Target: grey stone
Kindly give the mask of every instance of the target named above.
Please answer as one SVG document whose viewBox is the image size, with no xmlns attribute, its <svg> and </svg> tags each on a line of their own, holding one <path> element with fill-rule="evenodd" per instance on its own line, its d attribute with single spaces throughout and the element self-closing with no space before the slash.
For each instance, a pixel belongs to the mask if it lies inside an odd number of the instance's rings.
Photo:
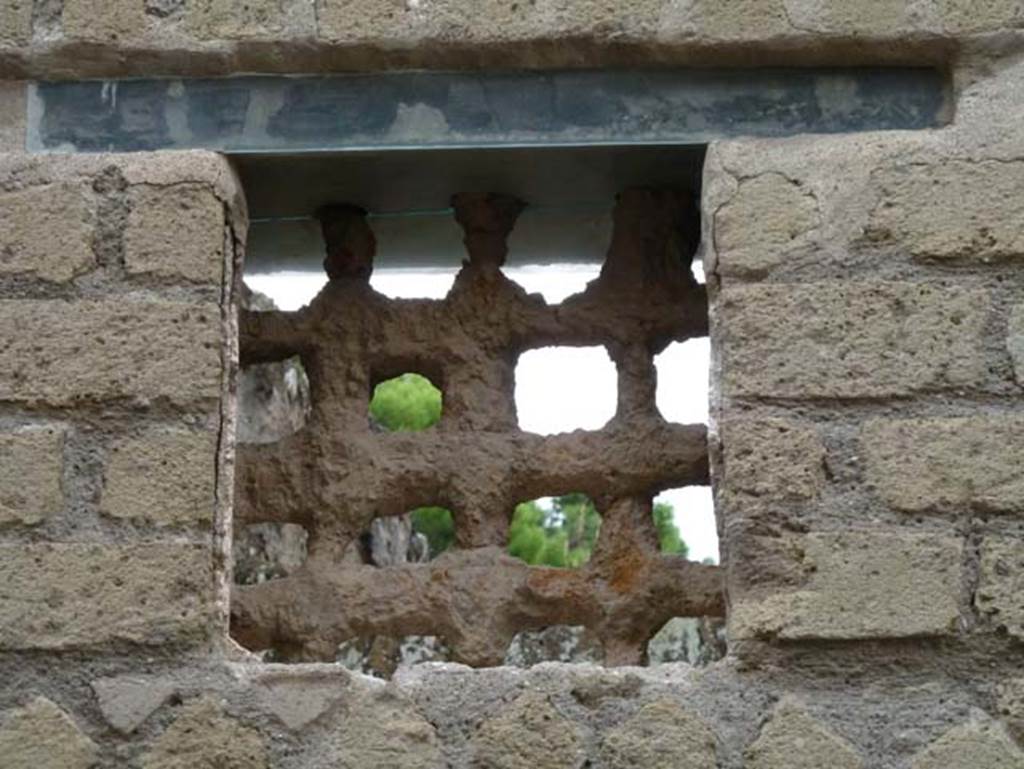
<svg viewBox="0 0 1024 769">
<path fill-rule="evenodd" d="M 911 769 L 952 769 L 956 767 L 970 767 L 974 769 L 1021 769 L 1024 765 L 1024 754 L 1001 726 L 991 721 L 976 718 L 969 722 L 953 728 L 929 746 L 912 761 Z"/>
<path fill-rule="evenodd" d="M 123 734 L 129 734 L 134 731 L 153 713 L 165 703 L 175 691 L 175 684 L 167 679 L 149 676 L 124 676 L 98 679 L 91 684 L 101 711 L 109 724 Z"/>
<path fill-rule="evenodd" d="M 484 721 L 479 727 L 471 742 L 471 766 L 475 769 L 575 769 L 582 766 L 585 759 L 584 738 L 579 727 L 556 710 L 546 695 L 536 691 L 527 691 L 496 715 Z"/>
<path fill-rule="evenodd" d="M 98 753 L 97 746 L 85 735 L 68 715 L 51 701 L 43 697 L 38 697 L 22 708 L 7 712 L 0 728 L 0 762 L 5 769 L 87 769 L 94 764 Z"/>
<path fill-rule="evenodd" d="M 764 725 L 758 738 L 748 749 L 746 768 L 751 769 L 862 769 L 864 762 L 854 748 L 820 721 L 814 718 L 793 698 L 784 698 L 773 711 L 768 722 Z"/>
<path fill-rule="evenodd" d="M 603 742 L 600 753 L 602 765 L 610 769 L 673 769 L 684 766 L 688 769 L 713 769 L 717 766 L 715 735 L 703 720 L 671 701 L 658 701 L 643 706 L 638 712 L 622 725 L 608 733 Z"/>
</svg>

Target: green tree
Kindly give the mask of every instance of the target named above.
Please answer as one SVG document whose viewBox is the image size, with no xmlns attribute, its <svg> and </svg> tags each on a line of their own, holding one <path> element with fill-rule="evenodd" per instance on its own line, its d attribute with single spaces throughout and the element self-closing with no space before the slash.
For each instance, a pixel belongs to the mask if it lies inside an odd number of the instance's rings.
<svg viewBox="0 0 1024 769">
<path fill-rule="evenodd" d="M 653 516 L 658 535 L 661 552 L 668 554 L 674 554 L 684 557 L 688 556 L 688 547 L 683 539 L 674 521 L 674 507 L 667 503 L 660 502 L 653 505 Z"/>
<path fill-rule="evenodd" d="M 371 417 L 388 431 L 417 431 L 429 428 L 440 420 L 442 411 L 442 393 L 427 378 L 415 373 L 407 373 L 379 384 L 375 387 L 369 409 Z"/>
</svg>

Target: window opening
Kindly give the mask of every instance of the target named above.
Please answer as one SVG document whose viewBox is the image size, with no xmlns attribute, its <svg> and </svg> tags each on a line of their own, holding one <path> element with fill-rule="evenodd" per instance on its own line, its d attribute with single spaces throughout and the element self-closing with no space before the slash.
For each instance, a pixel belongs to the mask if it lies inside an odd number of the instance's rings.
<svg viewBox="0 0 1024 769">
<path fill-rule="evenodd" d="M 589 430 L 601 429 L 615 414 L 617 405 L 617 374 L 615 366 L 604 347 L 549 347 L 525 351 L 520 357 L 515 372 L 515 398 L 519 427 L 530 432 L 547 435 L 568 432 L 578 429 Z"/>
<path fill-rule="evenodd" d="M 601 516 L 591 499 L 584 494 L 576 493 L 554 497 L 542 498 L 517 505 L 509 527 L 508 553 L 530 565 L 564 568 L 577 568 L 589 562 L 600 532 Z"/>
<path fill-rule="evenodd" d="M 413 432 L 427 429 L 438 423 L 442 416 L 442 392 L 425 376 L 415 373 L 406 373 L 376 384 L 369 406 L 369 413 L 371 429 L 390 432 Z"/>
</svg>

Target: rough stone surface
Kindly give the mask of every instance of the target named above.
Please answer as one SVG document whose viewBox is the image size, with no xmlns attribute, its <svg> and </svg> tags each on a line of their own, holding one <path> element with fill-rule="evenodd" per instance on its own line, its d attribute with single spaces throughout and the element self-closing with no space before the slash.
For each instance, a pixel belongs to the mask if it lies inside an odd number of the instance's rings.
<svg viewBox="0 0 1024 769">
<path fill-rule="evenodd" d="M 0 729 L 0 761 L 5 769 L 88 769 L 93 766 L 97 753 L 97 747 L 79 728 L 67 714 L 51 701 L 43 697 L 37 697 L 24 707 L 3 714 L 3 721 Z"/>
<path fill-rule="evenodd" d="M 109 724 L 123 734 L 129 734 L 134 731 L 153 713 L 170 699 L 176 688 L 172 681 L 154 676 L 122 676 L 95 680 L 91 685 L 97 699 L 101 712 Z"/>
<path fill-rule="evenodd" d="M 0 399 L 20 402 L 68 405 L 96 400 L 126 398 L 146 401 L 161 398 L 180 403 L 220 397 L 220 320 L 217 305 L 150 301 L 76 301 L 0 300 L 0 394 Z"/>
<path fill-rule="evenodd" d="M 222 705 L 212 696 L 205 695 L 184 705 L 172 724 L 162 733 L 142 759 L 142 769 L 266 769 L 269 765 L 263 739 L 255 730 L 245 726 L 224 713 Z"/>
<path fill-rule="evenodd" d="M 0 45 L 22 45 L 30 39 L 32 31 L 32 13 L 33 3 L 29 0 L 5 0 L 0 6 Z"/>
<path fill-rule="evenodd" d="M 146 31 L 145 3 L 140 0 L 64 0 L 63 11 L 61 16 L 63 33 L 68 39 L 107 44 L 116 46 L 136 44 Z"/>
<path fill-rule="evenodd" d="M 870 220 L 867 235 L 870 239 L 885 243 L 891 241 L 906 249 L 915 257 L 935 259 L 958 259 L 983 262 L 1024 258 L 1024 235 L 1014 223 L 1024 217 L 1024 162 L 983 161 L 977 162 L 948 161 L 939 163 L 891 168 L 875 173 L 874 180 L 879 189 L 880 201 Z"/>
<path fill-rule="evenodd" d="M 188 5 L 188 27 L 196 38 L 219 40 L 312 37 L 316 30 L 315 1 L 301 2 L 294 0 L 202 0 Z"/>
<path fill-rule="evenodd" d="M 129 192 L 130 212 L 124 237 L 125 265 L 129 273 L 148 274 L 199 282 L 219 283 L 223 272 L 224 225 L 225 221 L 224 207 L 208 186 L 186 183 L 169 186 L 137 186 Z"/>
<path fill-rule="evenodd" d="M 785 698 L 773 711 L 768 722 L 762 727 L 759 737 L 747 750 L 747 769 L 862 769 L 864 763 L 852 746 L 822 723 L 811 716 L 793 698 Z"/>
<path fill-rule="evenodd" d="M 714 240 L 718 258 L 718 271 L 720 275 L 752 277 L 762 276 L 794 254 L 814 246 L 813 233 L 821 221 L 815 197 L 797 182 L 777 173 L 765 173 L 739 182 L 734 196 L 716 211 L 714 217 Z"/>
<path fill-rule="evenodd" d="M 1018 305 L 1012 310 L 1008 324 L 1007 348 L 1012 360 L 1017 383 L 1024 387 L 1024 304 Z"/>
<path fill-rule="evenodd" d="M 471 766 L 475 769 L 576 769 L 582 766 L 585 759 L 584 737 L 579 728 L 556 710 L 547 696 L 539 692 L 527 691 L 496 715 L 482 722 L 472 740 L 471 751 L 472 757 Z"/>
<path fill-rule="evenodd" d="M 807 582 L 797 590 L 777 589 L 761 598 L 735 596 L 729 621 L 730 638 L 831 639 L 854 639 L 940 635 L 952 632 L 959 617 L 960 570 L 962 543 L 957 539 L 927 535 L 862 531 L 839 533 L 812 533 L 802 538 L 802 566 Z"/>
<path fill-rule="evenodd" d="M 0 234 L 0 276 L 23 275 L 53 282 L 66 282 L 94 267 L 97 261 L 91 247 L 94 212 L 83 186 L 72 183 L 56 183 L 0 194 L 0 219 L 4 224 Z M 53 226 L 58 220 L 61 226 Z"/>
<path fill-rule="evenodd" d="M 1004 628 L 1010 635 L 1024 640 L 1024 541 L 1019 537 L 987 537 L 982 544 L 980 575 L 975 599 L 978 610 L 986 620 L 994 626 Z"/>
<path fill-rule="evenodd" d="M 175 524 L 212 520 L 214 507 L 214 491 L 217 456 L 217 435 L 211 431 L 148 430 L 141 435 L 123 438 L 114 443 L 109 453 L 101 509 L 104 514 L 119 518 L 141 519 L 160 524 Z"/>
<path fill-rule="evenodd" d="M 799 285 L 764 285 L 723 287 L 719 299 L 724 394 L 731 396 L 762 396 L 786 398 L 862 398 L 900 395 L 981 385 L 988 378 L 982 353 L 989 300 L 984 291 L 920 283 L 850 281 Z"/>
<path fill-rule="evenodd" d="M 37 426 L 18 430 L 12 433 L 0 433 L 0 524 L 14 522 L 31 525 L 37 524 L 58 513 L 63 509 L 64 499 L 62 486 L 64 429 L 56 426 Z"/>
<path fill-rule="evenodd" d="M 17 81 L 0 81 L 0 152 L 14 152 L 23 151 L 25 146 L 26 118 L 26 83 Z M 0 20 L 5 12 L 0 9 Z M 27 6 L 32 5 L 25 0 Z M 1 29 L 4 21 L 0 21 Z"/>
<path fill-rule="evenodd" d="M 715 736 L 703 720 L 670 701 L 658 701 L 646 705 L 622 725 L 609 732 L 603 741 L 600 753 L 602 765 L 608 769 L 673 769 L 684 766 L 694 769 L 714 769 L 717 765 Z"/>
<path fill-rule="evenodd" d="M 172 544 L 147 544 L 111 546 L 76 544 L 37 544 L 2 546 L 0 552 L 0 649 L 55 649 L 90 647 L 119 640 L 149 644 L 203 640 L 207 635 L 212 587 L 210 555 L 207 547 Z"/>
<path fill-rule="evenodd" d="M 336 669 L 319 670 L 315 672 L 294 672 L 285 667 L 283 671 L 269 671 L 260 676 L 257 682 L 258 697 L 263 706 L 291 730 L 299 731 L 333 710 L 346 697 L 349 681 L 348 675 Z"/>
<path fill-rule="evenodd" d="M 391 767 L 395 769 L 436 769 L 444 764 L 434 727 L 422 717 L 411 702 L 398 697 L 392 692 L 384 690 L 357 698 L 351 702 L 346 714 L 334 717 L 334 726 L 322 741 L 314 742 L 302 766 L 329 769 L 363 769 L 367 767 Z"/>
<path fill-rule="evenodd" d="M 1024 677 L 1003 680 L 999 685 L 997 691 L 997 703 L 998 713 L 1020 744 L 1024 738 Z"/>
<path fill-rule="evenodd" d="M 738 418 L 725 421 L 720 427 L 720 437 L 727 476 L 722 485 L 730 494 L 740 494 L 745 498 L 793 499 L 804 500 L 816 497 L 825 483 L 825 448 L 815 428 L 781 419 L 760 419 Z"/>
<path fill-rule="evenodd" d="M 971 767 L 975 769 L 1020 769 L 1024 764 L 1024 754 L 998 724 L 980 719 L 955 727 L 929 746 L 911 762 L 911 769 L 950 769 L 954 767 Z"/>
<path fill-rule="evenodd" d="M 870 483 L 876 487 L 886 502 L 898 509 L 914 512 L 928 510 L 1024 511 L 1024 443 L 1019 439 L 1024 432 L 1024 418 L 1007 415 L 946 419 L 896 420 L 875 420 L 864 427 L 861 438 Z"/>
</svg>

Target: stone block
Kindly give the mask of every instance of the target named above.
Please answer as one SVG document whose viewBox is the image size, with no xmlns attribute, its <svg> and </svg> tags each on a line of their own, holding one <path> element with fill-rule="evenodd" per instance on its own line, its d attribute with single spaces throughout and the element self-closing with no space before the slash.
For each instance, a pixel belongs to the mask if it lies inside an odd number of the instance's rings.
<svg viewBox="0 0 1024 769">
<path fill-rule="evenodd" d="M 1024 25 L 1024 7 L 1019 0 L 938 0 L 944 31 L 951 35 L 959 35 L 1017 29 Z"/>
<path fill-rule="evenodd" d="M 224 270 L 223 253 L 225 234 L 225 218 L 224 205 L 206 185 L 177 184 L 167 187 L 142 185 L 132 188 L 129 194 L 130 208 L 124 239 L 126 270 L 133 274 L 148 274 L 191 281 L 220 284 Z"/>
<path fill-rule="evenodd" d="M 855 749 L 845 740 L 837 735 L 824 724 L 810 715 L 792 697 L 786 697 L 776 706 L 757 739 L 747 750 L 745 769 L 861 769 L 865 764 Z"/>
<path fill-rule="evenodd" d="M 707 724 L 694 714 L 685 710 L 673 701 L 657 701 L 645 705 L 622 725 L 608 732 L 600 748 L 601 766 L 611 769 L 672 769 L 684 765 L 690 769 L 716 769 L 716 737 Z"/>
<path fill-rule="evenodd" d="M 217 435 L 212 432 L 176 430 L 149 430 L 140 436 L 123 438 L 116 441 L 109 451 L 101 509 L 104 514 L 119 518 L 142 519 L 157 525 L 212 521 L 215 502 L 215 476 L 217 457 Z"/>
<path fill-rule="evenodd" d="M 472 758 L 470 766 L 481 769 L 579 769 L 585 762 L 584 739 L 580 729 L 554 708 L 547 696 L 535 691 L 528 691 L 520 696 L 503 710 L 482 723 L 474 736 L 470 748 Z"/>
<path fill-rule="evenodd" d="M 64 0 L 61 18 L 64 36 L 69 40 L 122 45 L 126 46 L 139 41 L 145 34 L 147 25 L 145 9 L 145 0 Z"/>
<path fill-rule="evenodd" d="M 841 37 L 893 37 L 919 31 L 934 31 L 940 27 L 940 17 L 934 2 L 930 0 L 820 0 L 798 0 L 785 3 L 793 25 L 799 29 L 809 32 Z"/>
<path fill-rule="evenodd" d="M 206 695 L 183 706 L 179 714 L 168 728 L 158 737 L 142 759 L 142 769 L 195 769 L 199 767 L 223 767 L 227 769 L 265 769 L 269 766 L 266 749 L 259 733 L 225 714 L 222 705 L 211 696 Z"/>
<path fill-rule="evenodd" d="M 316 31 L 315 0 L 200 0 L 187 6 L 187 24 L 192 35 L 199 39 L 221 40 L 226 39 L 277 39 L 312 38 Z"/>
<path fill-rule="evenodd" d="M 882 243 L 894 243 L 915 257 L 926 259 L 983 262 L 1024 258 L 1024 232 L 1016 225 L 1024 216 L 1024 161 L 950 161 L 931 164 L 920 164 L 881 169 L 872 174 L 872 184 L 878 189 L 879 201 L 871 215 L 866 232 L 868 239 Z"/>
<path fill-rule="evenodd" d="M 717 254 L 719 275 L 727 276 L 762 277 L 791 256 L 803 252 L 815 245 L 813 233 L 820 225 L 821 218 L 816 199 L 812 193 L 798 183 L 778 173 L 768 172 L 740 181 L 733 196 L 715 212 L 713 225 L 714 241 Z"/>
<path fill-rule="evenodd" d="M 38 524 L 63 510 L 64 499 L 62 488 L 64 429 L 56 426 L 35 426 L 8 433 L 0 433 L 0 524 L 15 522 L 30 525 Z"/>
<path fill-rule="evenodd" d="M 1024 755 L 1001 726 L 995 723 L 978 719 L 950 730 L 915 757 L 911 763 L 911 769 L 952 769 L 956 767 L 969 767 L 973 769 L 1019 769 L 1024 766 Z"/>
<path fill-rule="evenodd" d="M 730 418 L 719 425 L 725 475 L 721 481 L 721 487 L 726 494 L 739 494 L 746 498 L 778 500 L 806 500 L 816 498 L 825 483 L 825 448 L 815 428 L 782 419 Z"/>
<path fill-rule="evenodd" d="M 1007 349 L 1010 355 L 1014 370 L 1017 383 L 1024 387 L 1024 304 L 1015 306 L 1011 312 L 1008 323 L 1007 342 Z"/>
<path fill-rule="evenodd" d="M 37 544 L 0 546 L 0 649 L 63 649 L 95 646 L 116 641 L 152 644 L 201 641 L 208 636 L 213 590 L 210 549 L 205 546 L 178 544 L 105 545 L 75 544 Z"/>
<path fill-rule="evenodd" d="M 994 626 L 1003 628 L 1012 636 L 1024 641 L 1024 540 L 1019 537 L 987 537 L 982 544 L 979 582 L 975 597 L 975 602 L 979 612 L 986 621 Z"/>
<path fill-rule="evenodd" d="M 891 638 L 944 635 L 953 631 L 959 618 L 960 572 L 962 541 L 949 537 L 888 532 L 852 532 L 816 533 L 804 536 L 801 568 L 807 576 L 804 585 L 758 594 L 734 595 L 729 620 L 730 637 L 794 640 Z"/>
<path fill-rule="evenodd" d="M 868 482 L 876 488 L 886 502 L 897 509 L 913 512 L 928 510 L 1024 511 L 1024 443 L 1020 438 L 1024 433 L 1024 416 L 980 416 L 947 419 L 875 420 L 864 426 L 861 436 L 862 449 L 866 460 Z"/>
<path fill-rule="evenodd" d="M 22 152 L 25 148 L 25 143 L 27 108 L 26 84 L 18 81 L 0 81 L 0 152 Z"/>
<path fill-rule="evenodd" d="M 18 46 L 27 44 L 30 40 L 32 35 L 32 22 L 33 4 L 32 0 L 0 0 L 0 45 Z"/>
<path fill-rule="evenodd" d="M 1024 743 L 1024 677 L 1003 680 L 997 687 L 997 703 L 998 713 L 1018 742 Z"/>
<path fill-rule="evenodd" d="M 726 396 L 758 396 L 799 399 L 884 397 L 980 386 L 987 382 L 984 348 L 990 298 L 985 291 L 931 284 L 869 281 L 791 285 L 771 284 L 724 286 L 718 300 L 718 341 L 722 354 L 723 385 Z"/>
<path fill-rule="evenodd" d="M 153 676 L 122 676 L 95 680 L 91 685 L 104 718 L 113 728 L 126 735 L 134 731 L 154 712 L 169 700 L 176 688 L 172 680 Z"/>
<path fill-rule="evenodd" d="M 63 406 L 109 399 L 128 399 L 145 402 L 162 398 L 177 404 L 219 398 L 221 373 L 220 322 L 219 308 L 214 302 L 198 303 L 152 301 L 64 301 L 0 300 L 0 392 L 0 400 Z"/>
<path fill-rule="evenodd" d="M 325 664 L 321 669 L 311 672 L 289 670 L 284 666 L 276 671 L 261 671 L 255 683 L 256 696 L 266 710 L 271 713 L 292 731 L 299 731 L 334 709 L 349 694 L 350 677 L 347 671 Z"/>
<path fill-rule="evenodd" d="M 0 232 L 0 277 L 20 275 L 63 283 L 95 267 L 96 259 L 91 244 L 94 217 L 93 204 L 82 185 L 71 183 L 55 183 L 0 194 L 0 220 L 4 225 Z"/>
<path fill-rule="evenodd" d="M 88 769 L 94 766 L 98 751 L 96 746 L 66 713 L 51 701 L 43 697 L 37 697 L 26 706 L 6 713 L 0 731 L 0 761 L 5 769 Z"/>
</svg>

